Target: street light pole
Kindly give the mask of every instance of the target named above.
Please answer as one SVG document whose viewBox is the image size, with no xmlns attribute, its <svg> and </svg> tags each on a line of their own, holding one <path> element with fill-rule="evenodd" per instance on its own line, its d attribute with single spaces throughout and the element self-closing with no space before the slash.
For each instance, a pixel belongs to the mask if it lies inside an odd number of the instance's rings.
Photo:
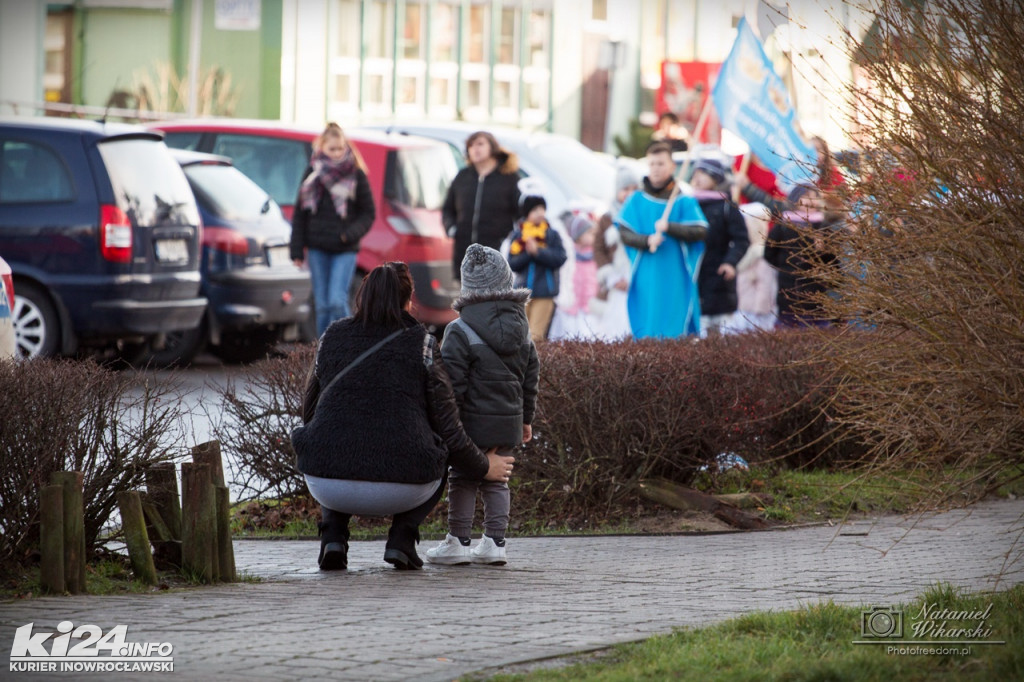
<svg viewBox="0 0 1024 682">
<path fill-rule="evenodd" d="M 197 117 L 198 107 L 198 89 L 201 36 L 202 30 L 203 0 L 192 0 L 191 7 L 190 47 L 189 54 L 188 77 L 188 91 L 187 112 L 190 117 Z"/>
</svg>

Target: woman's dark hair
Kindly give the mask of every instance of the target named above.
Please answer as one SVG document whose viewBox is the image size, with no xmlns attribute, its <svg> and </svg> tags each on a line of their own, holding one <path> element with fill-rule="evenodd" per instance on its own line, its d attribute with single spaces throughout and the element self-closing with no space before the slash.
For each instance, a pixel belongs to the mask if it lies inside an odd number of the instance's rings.
<svg viewBox="0 0 1024 682">
<path fill-rule="evenodd" d="M 471 134 L 467 139 L 465 145 L 465 152 L 468 159 L 469 147 L 479 138 L 483 138 L 488 142 L 491 152 L 490 157 L 497 159 L 502 151 L 504 151 L 494 135 L 486 131 L 478 131 Z"/>
<path fill-rule="evenodd" d="M 394 330 L 404 326 L 402 312 L 411 299 L 413 291 L 413 281 L 407 264 L 399 261 L 385 263 L 373 269 L 362 281 L 355 297 L 354 320 L 365 326 L 377 326 Z"/>
</svg>

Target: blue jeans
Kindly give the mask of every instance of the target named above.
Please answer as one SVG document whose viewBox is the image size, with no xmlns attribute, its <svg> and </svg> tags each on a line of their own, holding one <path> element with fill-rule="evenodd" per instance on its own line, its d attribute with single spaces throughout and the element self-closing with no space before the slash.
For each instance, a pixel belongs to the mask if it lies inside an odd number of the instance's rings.
<svg viewBox="0 0 1024 682">
<path fill-rule="evenodd" d="M 321 336 L 333 320 L 347 317 L 351 314 L 349 306 L 349 289 L 356 265 L 357 252 L 333 253 L 308 248 L 307 257 L 311 276 L 316 314 L 317 334 Z"/>
</svg>

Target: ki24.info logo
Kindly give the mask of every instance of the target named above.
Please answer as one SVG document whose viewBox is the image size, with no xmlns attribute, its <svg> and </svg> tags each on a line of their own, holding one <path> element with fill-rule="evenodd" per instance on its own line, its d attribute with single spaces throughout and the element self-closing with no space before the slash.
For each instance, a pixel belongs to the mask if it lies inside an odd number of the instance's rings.
<svg viewBox="0 0 1024 682">
<path fill-rule="evenodd" d="M 172 643 L 143 643 L 127 641 L 127 625 L 117 624 L 106 633 L 96 625 L 81 625 L 76 628 L 70 620 L 57 624 L 57 632 L 33 632 L 34 623 L 29 623 L 16 629 L 10 660 L 10 672 L 173 672 Z"/>
</svg>

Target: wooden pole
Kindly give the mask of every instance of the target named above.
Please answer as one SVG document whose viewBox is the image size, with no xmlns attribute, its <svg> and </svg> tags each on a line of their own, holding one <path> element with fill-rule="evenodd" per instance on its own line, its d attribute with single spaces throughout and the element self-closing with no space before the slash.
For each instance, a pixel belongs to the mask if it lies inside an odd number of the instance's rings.
<svg viewBox="0 0 1024 682">
<path fill-rule="evenodd" d="M 63 499 L 63 485 L 50 485 L 41 487 L 40 504 L 40 522 L 41 586 L 44 591 L 60 594 L 65 591 L 64 560 Z"/>
<path fill-rule="evenodd" d="M 192 457 L 194 462 L 198 464 L 207 464 L 210 468 L 210 475 L 212 484 L 216 486 L 226 486 L 223 470 L 220 441 L 214 440 L 203 443 L 192 448 Z"/>
<path fill-rule="evenodd" d="M 141 500 L 138 491 L 119 491 L 117 497 L 125 539 L 131 564 L 137 579 L 148 585 L 156 585 L 157 577 L 144 518 Z"/>
<path fill-rule="evenodd" d="M 748 151 L 743 155 L 737 175 L 743 175 L 745 176 L 749 169 L 752 153 L 748 147 Z M 732 189 L 732 199 L 733 203 L 739 203 L 741 194 L 741 188 L 738 182 L 734 182 Z"/>
<path fill-rule="evenodd" d="M 230 522 L 230 497 L 228 487 L 222 486 L 215 486 L 216 504 L 216 527 L 219 579 L 223 582 L 233 582 L 236 578 Z"/>
<path fill-rule="evenodd" d="M 193 461 L 198 464 L 206 464 L 209 468 L 211 481 L 215 488 L 216 516 L 216 559 L 218 576 L 221 581 L 229 582 L 235 580 L 235 570 L 230 525 L 230 498 L 224 475 L 220 441 L 214 440 L 192 447 Z"/>
<path fill-rule="evenodd" d="M 181 508 L 176 475 L 175 465 L 171 462 L 162 462 L 153 465 L 146 470 L 145 475 L 146 485 L 149 498 L 158 511 L 169 531 L 171 540 L 181 540 Z"/>
<path fill-rule="evenodd" d="M 208 583 L 215 581 L 219 573 L 215 564 L 216 558 L 216 508 L 214 487 L 210 481 L 209 465 L 190 463 L 182 463 L 183 498 L 182 531 L 182 551 L 183 569 L 191 573 L 200 581 Z"/>
<path fill-rule="evenodd" d="M 146 522 L 147 533 L 153 548 L 154 562 L 158 569 L 180 569 L 182 564 L 181 551 L 182 544 L 180 538 L 173 538 L 159 511 L 146 494 L 140 494 L 143 512 Z"/>
<path fill-rule="evenodd" d="M 680 184 L 687 174 L 692 163 L 694 150 L 692 145 L 688 150 L 686 159 L 674 179 L 675 183 L 662 215 L 662 220 L 667 220 L 670 214 L 676 199 L 680 192 Z M 713 105 L 713 100 L 709 92 L 694 129 L 694 133 L 691 139 L 695 145 L 706 124 L 711 112 Z"/>
<path fill-rule="evenodd" d="M 86 589 L 84 514 L 83 489 L 84 476 L 82 472 L 52 472 L 51 477 L 51 485 L 60 485 L 63 490 L 64 574 L 66 590 L 73 594 L 83 593 Z"/>
</svg>

